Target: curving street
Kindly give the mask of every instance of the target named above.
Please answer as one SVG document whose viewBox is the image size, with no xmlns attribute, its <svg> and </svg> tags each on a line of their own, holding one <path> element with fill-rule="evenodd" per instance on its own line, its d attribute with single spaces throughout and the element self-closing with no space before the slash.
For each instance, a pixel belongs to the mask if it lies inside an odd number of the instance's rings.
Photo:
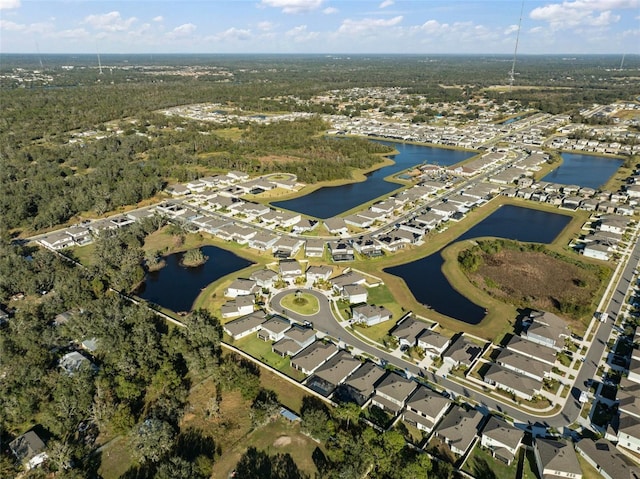
<svg viewBox="0 0 640 479">
<path fill-rule="evenodd" d="M 481 408 L 497 411 L 508 415 L 518 422 L 525 424 L 556 428 L 560 430 L 576 421 L 579 417 L 582 406 L 578 399 L 586 379 L 594 378 L 602 357 L 614 323 L 622 307 L 628 289 L 633 281 L 634 271 L 640 259 L 640 243 L 632 242 L 633 246 L 625 263 L 621 262 L 619 280 L 613 279 L 609 286 L 614 291 L 604 310 L 612 318 L 603 324 L 594 319 L 591 326 L 595 331 L 584 360 L 578 372 L 568 395 L 559 412 L 549 415 L 525 411 L 510 404 L 459 383 L 423 370 L 419 366 L 380 349 L 373 345 L 360 339 L 344 327 L 334 316 L 330 299 L 324 294 L 313 289 L 292 288 L 278 293 L 270 301 L 273 312 L 283 312 L 289 317 L 299 322 L 312 321 L 314 329 L 392 365 L 412 375 L 422 377 L 455 395 L 469 398 L 479 403 Z M 300 315 L 282 306 L 279 300 L 297 289 L 301 289 L 317 298 L 320 306 L 319 312 L 311 316 Z"/>
</svg>

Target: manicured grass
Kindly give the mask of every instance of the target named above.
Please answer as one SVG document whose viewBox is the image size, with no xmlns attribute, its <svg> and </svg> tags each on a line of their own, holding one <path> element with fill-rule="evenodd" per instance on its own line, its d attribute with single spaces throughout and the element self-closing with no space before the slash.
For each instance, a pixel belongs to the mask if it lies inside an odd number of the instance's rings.
<svg viewBox="0 0 640 479">
<path fill-rule="evenodd" d="M 316 297 L 308 293 L 291 293 L 281 299 L 281 305 L 286 308 L 302 315 L 315 315 L 319 310 L 319 304 Z"/>
<path fill-rule="evenodd" d="M 304 379 L 305 375 L 294 369 L 290 365 L 290 361 L 288 357 L 282 357 L 272 351 L 272 343 L 269 341 L 263 341 L 253 334 L 234 342 L 234 346 L 242 350 L 257 359 L 298 381 Z"/>
<path fill-rule="evenodd" d="M 105 479 L 116 479 L 122 476 L 133 464 L 133 460 L 130 454 L 130 448 L 127 436 L 121 436 L 114 439 L 103 448 L 100 454 L 100 459 L 101 463 L 98 471 L 101 477 Z"/>
<path fill-rule="evenodd" d="M 388 335 L 389 331 L 395 324 L 394 320 L 390 320 L 372 326 L 358 325 L 353 326 L 356 331 L 361 334 L 379 343 L 383 343 L 383 338 Z"/>
<path fill-rule="evenodd" d="M 517 477 L 518 463 L 518 456 L 513 461 L 509 467 L 501 461 L 492 457 L 490 453 L 484 450 L 477 444 L 464 465 L 463 470 L 475 477 L 489 477 L 497 479 L 512 479 Z"/>
<path fill-rule="evenodd" d="M 95 264 L 95 255 L 94 257 L 95 249 L 95 243 L 75 248 L 71 250 L 74 257 L 83 265 L 88 266 Z"/>
</svg>

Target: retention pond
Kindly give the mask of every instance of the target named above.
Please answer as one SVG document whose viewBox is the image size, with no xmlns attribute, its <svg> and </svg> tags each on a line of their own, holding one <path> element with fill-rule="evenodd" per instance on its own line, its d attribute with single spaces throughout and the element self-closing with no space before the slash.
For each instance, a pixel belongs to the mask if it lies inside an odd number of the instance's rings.
<svg viewBox="0 0 640 479">
<path fill-rule="evenodd" d="M 441 270 L 444 262 L 441 252 L 446 247 L 420 260 L 386 269 L 385 271 L 403 279 L 418 302 L 442 314 L 470 324 L 477 324 L 483 319 L 486 313 L 484 308 L 474 303 L 452 287 Z M 482 221 L 449 243 L 482 237 L 497 237 L 527 242 L 551 243 L 570 221 L 570 216 L 510 205 L 504 205 Z"/>
</svg>

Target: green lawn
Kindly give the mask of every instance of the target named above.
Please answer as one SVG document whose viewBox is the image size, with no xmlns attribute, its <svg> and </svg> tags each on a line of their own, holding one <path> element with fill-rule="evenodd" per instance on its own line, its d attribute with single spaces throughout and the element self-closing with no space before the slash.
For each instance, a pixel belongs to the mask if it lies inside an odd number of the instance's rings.
<svg viewBox="0 0 640 479">
<path fill-rule="evenodd" d="M 304 379 L 305 375 L 291 367 L 289 358 L 280 356 L 271 350 L 272 344 L 270 341 L 264 341 L 260 339 L 255 335 L 250 335 L 234 342 L 235 346 L 257 359 L 298 381 Z"/>
<path fill-rule="evenodd" d="M 405 313 L 404 309 L 394 297 L 390 290 L 386 285 L 383 284 L 375 287 L 367 288 L 368 296 L 367 303 L 379 306 L 383 306 L 389 310 L 392 314 L 392 320 L 395 322 L 399 320 Z"/>
<path fill-rule="evenodd" d="M 537 470 L 534 454 L 532 451 L 526 451 L 524 457 L 524 461 L 522 471 L 522 479 L 538 479 Z"/>
<path fill-rule="evenodd" d="M 318 299 L 314 296 L 308 293 L 290 293 L 281 299 L 281 305 L 286 308 L 302 315 L 312 315 L 317 313 L 320 309 Z"/>
<path fill-rule="evenodd" d="M 499 460 L 493 458 L 490 453 L 484 450 L 477 444 L 465 463 L 463 470 L 469 473 L 475 477 L 489 477 L 497 479 L 512 479 L 517 477 L 518 464 L 518 460 L 514 460 L 510 466 L 508 466 Z"/>
<path fill-rule="evenodd" d="M 114 439 L 103 448 L 100 458 L 101 462 L 98 472 L 103 479 L 116 479 L 123 475 L 133 464 L 129 451 L 128 437 L 121 436 Z"/>
<path fill-rule="evenodd" d="M 372 326 L 358 325 L 354 325 L 354 329 L 359 333 L 381 344 L 383 339 L 387 335 L 389 331 L 395 324 L 394 320 L 390 320 Z"/>
</svg>

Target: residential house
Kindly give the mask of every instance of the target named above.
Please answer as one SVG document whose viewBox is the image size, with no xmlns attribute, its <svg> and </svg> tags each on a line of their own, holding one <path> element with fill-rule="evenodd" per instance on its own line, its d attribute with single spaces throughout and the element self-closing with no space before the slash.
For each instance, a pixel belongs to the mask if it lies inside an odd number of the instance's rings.
<svg viewBox="0 0 640 479">
<path fill-rule="evenodd" d="M 364 324 L 368 326 L 372 326 L 391 319 L 392 313 L 382 306 L 377 306 L 365 304 L 354 306 L 351 309 L 352 315 L 351 324 Z"/>
<path fill-rule="evenodd" d="M 396 209 L 396 204 L 393 200 L 389 199 L 389 200 L 382 201 L 374 204 L 370 207 L 370 211 L 379 215 L 390 215 Z"/>
<path fill-rule="evenodd" d="M 593 241 L 586 244 L 582 251 L 582 252 L 585 257 L 606 261 L 610 260 L 615 248 L 605 242 L 599 241 Z"/>
<path fill-rule="evenodd" d="M 526 340 L 519 336 L 513 336 L 506 345 L 506 348 L 519 354 L 539 361 L 551 366 L 555 366 L 557 350 L 543 345 Z"/>
<path fill-rule="evenodd" d="M 331 256 L 331 257 L 334 262 L 347 261 L 353 261 L 355 258 L 354 249 L 351 243 L 346 241 L 338 240 L 340 241 L 330 241 L 327 243 Z"/>
<path fill-rule="evenodd" d="M 495 360 L 496 363 L 514 372 L 541 382 L 550 374 L 552 367 L 548 364 L 533 358 L 522 355 L 504 348 L 498 355 Z"/>
<path fill-rule="evenodd" d="M 389 372 L 376 386 L 374 395 L 372 399 L 372 404 L 396 416 L 405 405 L 406 401 L 418 384 L 394 372 Z"/>
<path fill-rule="evenodd" d="M 256 281 L 248 279 L 239 278 L 233 281 L 227 288 L 223 294 L 227 297 L 234 298 L 241 295 L 251 295 L 256 293 L 258 289 Z"/>
<path fill-rule="evenodd" d="M 327 230 L 331 233 L 340 235 L 341 234 L 345 234 L 349 231 L 347 225 L 343 219 L 338 217 L 329 218 L 324 220 L 324 225 Z"/>
<path fill-rule="evenodd" d="M 89 368 L 96 372 L 97 367 L 88 359 L 77 351 L 73 351 L 66 354 L 59 360 L 59 366 L 64 370 L 67 375 L 72 376 L 76 372 L 83 368 Z"/>
<path fill-rule="evenodd" d="M 599 225 L 595 228 L 602 231 L 611 232 L 622 235 L 626 229 L 628 223 L 627 219 L 617 215 L 602 215 L 599 220 Z"/>
<path fill-rule="evenodd" d="M 605 439 L 599 439 L 596 441 L 584 438 L 576 444 L 576 450 L 591 466 L 595 468 L 602 478 L 607 479 L 640 479 L 640 468 L 638 467 L 615 447 L 612 443 Z"/>
<path fill-rule="evenodd" d="M 291 326 L 290 321 L 283 317 L 275 315 L 263 323 L 261 328 L 258 332 L 258 337 L 265 341 L 279 341 L 285 337 L 285 333 Z"/>
<path fill-rule="evenodd" d="M 370 226 L 374 223 L 374 219 L 361 216 L 357 214 L 353 214 L 345 217 L 344 220 L 346 224 L 360 228 L 366 228 Z"/>
<path fill-rule="evenodd" d="M 617 446 L 632 452 L 636 455 L 640 454 L 640 419 L 634 416 L 623 413 L 622 412 L 620 415 L 617 438 L 618 442 Z"/>
<path fill-rule="evenodd" d="M 333 267 L 325 265 L 321 265 L 319 266 L 311 266 L 307 269 L 306 273 L 307 281 L 313 284 L 318 281 L 328 281 L 333 273 Z"/>
<path fill-rule="evenodd" d="M 382 246 L 376 239 L 369 236 L 362 236 L 352 241 L 352 245 L 355 251 L 362 255 L 370 258 L 377 257 L 384 255 L 382 248 Z"/>
<path fill-rule="evenodd" d="M 405 410 L 403 414 L 403 420 L 420 430 L 430 433 L 446 412 L 451 404 L 450 400 L 439 394 L 424 386 L 419 386 L 407 401 Z"/>
<path fill-rule="evenodd" d="M 534 311 L 529 317 L 532 322 L 528 327 L 526 331 L 522 336 L 531 341 L 561 351 L 564 347 L 564 339 L 570 336 L 570 331 L 563 319 L 553 313 L 542 311 Z"/>
<path fill-rule="evenodd" d="M 257 249 L 261 251 L 271 251 L 274 245 L 280 238 L 275 234 L 260 230 L 262 231 L 257 232 L 255 236 L 254 236 L 248 240 L 248 245 L 250 248 Z"/>
<path fill-rule="evenodd" d="M 229 322 L 223 325 L 223 330 L 235 340 L 240 339 L 259 330 L 266 319 L 266 314 L 263 310 L 258 310 L 240 318 Z"/>
<path fill-rule="evenodd" d="M 224 319 L 228 318 L 246 315 L 251 313 L 254 311 L 255 299 L 255 295 L 238 295 L 233 300 L 225 302 L 221 307 L 221 314 Z"/>
<path fill-rule="evenodd" d="M 465 339 L 463 334 L 461 334 L 454 340 L 443 355 L 444 362 L 450 364 L 453 368 L 462 365 L 468 367 L 470 367 L 475 359 L 481 355 L 483 348 L 472 342 Z"/>
<path fill-rule="evenodd" d="M 301 265 L 298 261 L 294 260 L 281 260 L 279 263 L 279 273 L 282 279 L 288 283 L 293 283 L 296 278 L 300 277 L 303 273 L 303 269 Z"/>
<path fill-rule="evenodd" d="M 448 445 L 452 452 L 457 455 L 464 456 L 475 440 L 480 425 L 483 419 L 483 415 L 478 411 L 474 409 L 468 411 L 460 406 L 454 405 L 437 427 L 435 432 L 435 436 L 441 439 L 444 443 Z"/>
<path fill-rule="evenodd" d="M 347 272 L 331 279 L 332 286 L 333 290 L 340 294 L 344 296 L 343 288 L 347 285 L 358 284 L 363 286 L 366 282 L 366 278 L 362 274 L 352 271 Z"/>
<path fill-rule="evenodd" d="M 311 345 L 316 339 L 316 332 L 311 328 L 304 327 L 294 324 L 292 327 L 284 332 L 284 337 L 272 345 L 272 351 L 282 356 L 294 356 L 303 349 Z"/>
<path fill-rule="evenodd" d="M 39 240 L 42 245 L 50 249 L 57 250 L 61 250 L 70 247 L 75 246 L 75 240 L 63 230 L 49 234 Z"/>
<path fill-rule="evenodd" d="M 540 393 L 542 386 L 542 382 L 515 372 L 502 366 L 495 364 L 491 364 L 484 374 L 484 382 L 511 393 L 520 398 L 527 400 L 532 400 L 534 396 Z"/>
<path fill-rule="evenodd" d="M 524 436 L 524 431 L 515 427 L 501 419 L 491 416 L 483 429 L 481 437 L 481 446 L 490 450 L 492 456 L 510 465 L 516 457 L 516 454 L 522 443 Z"/>
<path fill-rule="evenodd" d="M 582 479 L 582 470 L 572 443 L 564 440 L 536 438 L 533 446 L 534 454 L 539 475 L 542 478 L 567 477 L 575 479 Z"/>
<path fill-rule="evenodd" d="M 299 234 L 311 231 L 315 229 L 319 224 L 319 220 L 311 220 L 306 218 L 302 218 L 301 220 L 292 227 L 292 232 L 295 234 Z"/>
<path fill-rule="evenodd" d="M 244 181 L 249 179 L 249 175 L 246 173 L 240 171 L 234 170 L 232 170 L 227 173 L 227 176 L 233 180 L 238 181 Z"/>
<path fill-rule="evenodd" d="M 291 358 L 291 367 L 300 371 L 308 375 L 314 372 L 319 367 L 327 361 L 339 351 L 337 347 L 331 342 L 316 341 Z"/>
<path fill-rule="evenodd" d="M 278 273 L 268 268 L 264 268 L 253 272 L 250 276 L 250 280 L 254 281 L 258 287 L 263 288 L 272 288 L 274 284 L 278 278 Z"/>
<path fill-rule="evenodd" d="M 449 346 L 451 338 L 438 333 L 430 329 L 424 329 L 417 337 L 417 346 L 423 349 L 427 353 L 433 356 L 441 356 L 448 346 Z"/>
<path fill-rule="evenodd" d="M 335 395 L 337 399 L 343 402 L 354 402 L 360 406 L 363 406 L 373 394 L 376 386 L 386 373 L 386 371 L 371 361 L 366 361 L 363 365 L 353 372 L 338 388 Z"/>
<path fill-rule="evenodd" d="M 397 325 L 389 332 L 398 342 L 401 347 L 414 347 L 417 343 L 417 338 L 428 328 L 427 324 L 414 318 L 412 315 L 408 314 L 397 323 Z"/>
<path fill-rule="evenodd" d="M 325 363 L 318 368 L 314 373 L 306 382 L 306 386 L 322 395 L 326 397 L 330 396 L 337 387 L 351 374 L 360 367 L 361 363 L 346 351 L 342 350 L 332 357 Z"/>
<path fill-rule="evenodd" d="M 322 257 L 324 254 L 325 244 L 325 240 L 319 239 L 310 238 L 306 241 L 305 248 L 305 256 L 310 257 Z"/>
<path fill-rule="evenodd" d="M 19 436 L 9 443 L 9 447 L 16 458 L 28 470 L 32 469 L 43 463 L 48 458 L 45 443 L 35 431 L 31 430 Z"/>
<path fill-rule="evenodd" d="M 343 291 L 343 297 L 351 304 L 357 304 L 366 302 L 368 297 L 368 293 L 367 289 L 363 286 L 359 284 L 353 284 L 344 286 Z"/>
<path fill-rule="evenodd" d="M 279 238 L 272 246 L 272 250 L 274 254 L 277 258 L 288 258 L 296 255 L 299 250 L 304 246 L 304 240 L 298 238 L 294 238 L 289 236 L 284 236 Z"/>
</svg>

